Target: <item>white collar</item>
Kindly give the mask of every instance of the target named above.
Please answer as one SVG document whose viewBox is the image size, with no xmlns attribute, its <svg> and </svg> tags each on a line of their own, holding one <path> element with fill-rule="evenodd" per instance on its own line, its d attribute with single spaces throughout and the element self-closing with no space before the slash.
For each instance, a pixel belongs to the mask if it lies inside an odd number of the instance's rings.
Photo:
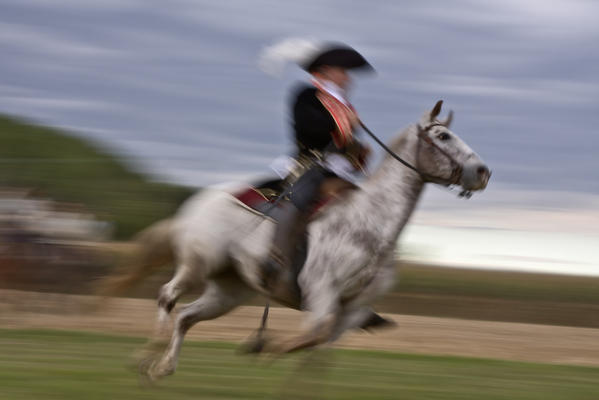
<svg viewBox="0 0 599 400">
<path fill-rule="evenodd" d="M 334 83 L 328 80 L 312 78 L 313 83 L 320 89 L 325 91 L 332 96 L 348 107 L 352 106 L 346 98 L 346 91 L 344 90 Z"/>
</svg>

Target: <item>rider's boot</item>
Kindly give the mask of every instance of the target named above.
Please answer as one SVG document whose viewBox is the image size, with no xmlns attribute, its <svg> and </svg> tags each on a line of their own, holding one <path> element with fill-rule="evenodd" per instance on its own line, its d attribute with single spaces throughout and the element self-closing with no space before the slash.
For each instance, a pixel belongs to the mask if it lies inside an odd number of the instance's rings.
<svg viewBox="0 0 599 400">
<path fill-rule="evenodd" d="M 305 232 L 309 211 L 318 193 L 321 184 L 326 176 L 324 170 L 320 167 L 314 167 L 306 172 L 295 182 L 289 195 L 290 201 L 282 202 L 277 214 L 277 224 L 272 247 L 268 258 L 262 267 L 262 279 L 263 287 L 272 290 L 276 284 L 283 271 L 287 271 L 291 268 L 293 259 L 296 254 L 296 249 Z M 293 279 L 298 275 L 294 273 Z"/>
<path fill-rule="evenodd" d="M 283 205 L 283 209 L 279 210 L 278 219 L 271 249 L 267 260 L 262 267 L 262 279 L 263 287 L 272 290 L 276 285 L 280 277 L 282 272 L 288 270 L 291 266 L 297 243 L 299 227 L 305 225 L 301 220 L 305 214 L 292 204 L 292 203 L 288 202 Z"/>
</svg>

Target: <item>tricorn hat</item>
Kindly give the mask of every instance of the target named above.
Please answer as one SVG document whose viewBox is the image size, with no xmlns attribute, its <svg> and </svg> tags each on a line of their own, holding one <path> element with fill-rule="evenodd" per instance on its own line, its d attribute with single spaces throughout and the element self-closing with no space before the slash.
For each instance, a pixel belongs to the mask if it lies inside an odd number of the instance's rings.
<svg viewBox="0 0 599 400">
<path fill-rule="evenodd" d="M 320 67 L 327 65 L 341 67 L 347 69 L 370 71 L 374 69 L 363 56 L 351 47 L 343 44 L 331 43 L 323 46 L 323 48 L 317 53 L 299 65 L 308 72 L 314 72 Z"/>
<path fill-rule="evenodd" d="M 299 65 L 303 69 L 311 73 L 316 71 L 320 67 L 327 65 L 341 67 L 347 69 L 367 71 L 373 71 L 374 69 L 362 55 L 349 46 L 344 44 L 331 42 L 319 42 L 312 40 L 297 38 L 288 38 L 265 48 L 261 53 L 259 60 L 259 64 L 262 70 L 272 75 L 281 75 L 287 62 L 293 62 Z"/>
</svg>

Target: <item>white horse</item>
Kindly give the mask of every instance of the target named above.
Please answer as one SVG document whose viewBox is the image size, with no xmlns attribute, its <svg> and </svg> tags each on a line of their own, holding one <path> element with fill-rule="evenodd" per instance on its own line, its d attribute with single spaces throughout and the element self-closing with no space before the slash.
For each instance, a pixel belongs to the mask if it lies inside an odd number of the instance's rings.
<svg viewBox="0 0 599 400">
<path fill-rule="evenodd" d="M 307 259 L 297 279 L 302 296 L 300 304 L 290 290 L 279 290 L 275 293 L 265 293 L 260 280 L 260 266 L 268 255 L 275 226 L 271 220 L 241 204 L 232 194 L 222 190 L 206 189 L 187 201 L 173 219 L 162 222 L 144 234 L 145 243 L 151 243 L 146 260 L 147 265 L 161 263 L 174 256 L 177 268 L 175 276 L 160 290 L 158 326 L 166 327 L 169 314 L 179 297 L 192 286 L 203 286 L 203 293 L 197 300 L 182 307 L 176 318 L 170 342 L 164 352 L 145 370 L 153 380 L 174 372 L 185 333 L 197 322 L 216 318 L 230 311 L 258 291 L 284 304 L 309 312 L 305 331 L 289 341 L 267 343 L 264 350 L 282 353 L 334 341 L 346 330 L 360 327 L 372 314 L 370 305 L 393 286 L 397 270 L 394 254 L 398 237 L 413 211 L 426 183 L 431 182 L 447 185 L 460 185 L 466 192 L 485 189 L 490 176 L 489 170 L 477 155 L 449 129 L 452 114 L 444 121 L 437 120 L 442 104 L 440 100 L 431 111 L 425 113 L 419 122 L 406 128 L 391 145 L 389 149 L 418 170 L 410 169 L 390 156 L 386 157 L 376 172 L 361 184 L 361 188 L 329 206 L 308 228 L 309 243 Z"/>
</svg>

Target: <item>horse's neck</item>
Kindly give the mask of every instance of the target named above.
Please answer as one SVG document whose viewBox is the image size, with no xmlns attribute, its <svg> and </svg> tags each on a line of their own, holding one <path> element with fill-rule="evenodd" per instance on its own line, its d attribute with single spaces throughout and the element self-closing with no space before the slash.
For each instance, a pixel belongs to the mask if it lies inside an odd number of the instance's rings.
<svg viewBox="0 0 599 400">
<path fill-rule="evenodd" d="M 382 244 L 394 248 L 398 237 L 412 214 L 422 192 L 424 183 L 419 174 L 390 157 L 386 157 L 376 172 L 362 185 L 365 202 L 368 224 L 380 232 Z M 417 140 L 404 134 L 392 145 L 392 149 L 403 159 L 412 165 L 416 165 Z"/>
</svg>

